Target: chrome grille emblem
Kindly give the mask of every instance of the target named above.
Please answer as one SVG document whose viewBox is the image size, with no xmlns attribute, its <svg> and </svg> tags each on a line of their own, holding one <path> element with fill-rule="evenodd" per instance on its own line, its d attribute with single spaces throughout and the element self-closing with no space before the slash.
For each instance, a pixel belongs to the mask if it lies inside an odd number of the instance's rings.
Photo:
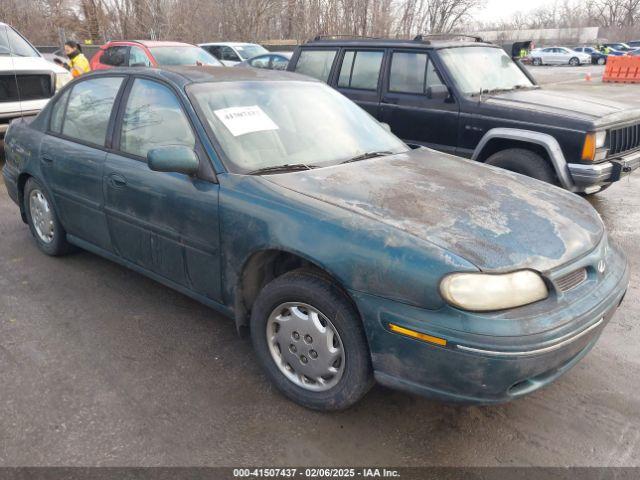
<svg viewBox="0 0 640 480">
<path fill-rule="evenodd" d="M 603 274 L 605 272 L 606 268 L 606 264 L 604 260 L 600 260 L 597 265 L 597 271 L 601 274 Z"/>
</svg>

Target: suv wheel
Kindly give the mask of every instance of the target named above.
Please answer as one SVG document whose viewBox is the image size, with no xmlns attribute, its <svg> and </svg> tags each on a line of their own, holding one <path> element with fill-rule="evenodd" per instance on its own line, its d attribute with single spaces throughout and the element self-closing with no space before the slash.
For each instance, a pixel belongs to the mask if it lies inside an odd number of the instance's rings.
<svg viewBox="0 0 640 480">
<path fill-rule="evenodd" d="M 359 315 L 345 293 L 327 278 L 311 270 L 299 269 L 285 274 L 273 280 L 262 289 L 252 308 L 250 324 L 252 342 L 259 360 L 270 379 L 282 393 L 300 405 L 313 409 L 327 411 L 344 409 L 356 403 L 370 388 L 373 382 L 369 350 Z"/>
<path fill-rule="evenodd" d="M 606 58 L 604 57 L 599 57 L 597 60 L 597 64 L 600 65 L 604 65 L 606 62 Z"/>
<path fill-rule="evenodd" d="M 38 247 L 43 253 L 53 256 L 63 255 L 72 251 L 72 246 L 66 241 L 66 233 L 59 221 L 51 201 L 43 187 L 33 178 L 29 178 L 25 185 L 23 199 L 23 205 L 29 227 L 32 234 L 36 241 Z"/>
<path fill-rule="evenodd" d="M 533 58 L 532 63 L 535 66 L 540 66 L 542 65 L 542 61 L 541 58 Z"/>
<path fill-rule="evenodd" d="M 555 172 L 551 166 L 546 160 L 536 153 L 525 149 L 515 148 L 500 151 L 492 155 L 486 160 L 486 164 L 495 166 L 531 177 L 551 184 L 557 184 L 557 180 Z"/>
<path fill-rule="evenodd" d="M 576 57 L 572 57 L 569 61 L 569 65 L 573 66 L 577 66 L 580 65 L 580 60 Z"/>
</svg>

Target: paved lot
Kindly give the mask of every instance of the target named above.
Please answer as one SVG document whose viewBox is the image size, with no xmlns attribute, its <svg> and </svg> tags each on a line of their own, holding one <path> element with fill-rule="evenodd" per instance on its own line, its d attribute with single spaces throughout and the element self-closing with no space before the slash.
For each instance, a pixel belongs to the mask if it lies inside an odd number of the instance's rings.
<svg viewBox="0 0 640 480">
<path fill-rule="evenodd" d="M 299 408 L 276 393 L 259 370 L 248 341 L 237 338 L 231 322 L 189 299 L 125 269 L 86 252 L 55 260 L 39 253 L 4 188 L 0 186 L 0 465 L 231 465 L 246 464 L 427 465 L 545 465 L 640 465 L 640 361 L 639 357 L 640 333 L 640 254 L 635 249 L 640 243 L 640 173 L 597 196 L 592 202 L 605 219 L 612 237 L 628 252 L 633 274 L 627 299 L 593 351 L 579 365 L 551 387 L 508 405 L 489 407 L 453 407 L 377 387 L 355 408 L 338 414 L 320 414 Z M 542 68 L 532 70 L 547 83 L 574 79 L 575 83 L 555 83 L 551 88 L 576 90 L 632 100 L 640 91 L 640 86 L 609 86 L 581 80 L 582 69 Z"/>
</svg>

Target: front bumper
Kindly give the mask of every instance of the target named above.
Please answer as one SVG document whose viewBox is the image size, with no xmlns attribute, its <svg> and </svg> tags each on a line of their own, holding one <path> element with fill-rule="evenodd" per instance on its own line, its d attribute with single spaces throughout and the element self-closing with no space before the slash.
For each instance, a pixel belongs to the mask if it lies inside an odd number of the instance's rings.
<svg viewBox="0 0 640 480">
<path fill-rule="evenodd" d="M 628 283 L 628 269 L 623 255 L 616 249 L 608 258 L 609 273 L 582 295 L 576 292 L 553 301 L 556 307 L 552 309 L 536 304 L 506 313 L 491 315 L 480 315 L 449 309 L 430 311 L 357 292 L 351 292 L 364 319 L 376 380 L 383 385 L 449 402 L 473 404 L 489 404 L 506 402 L 530 393 L 552 382 L 577 364 L 592 348 L 624 297 Z M 387 326 L 392 323 L 448 341 L 446 345 L 437 345 L 391 332 Z M 520 334 L 496 335 L 496 331 L 504 325 L 521 329 Z M 447 328 L 449 324 L 463 327 L 455 330 Z M 519 319 L 517 311 L 527 312 Z M 494 331 L 487 330 L 493 323 Z"/>
<path fill-rule="evenodd" d="M 617 181 L 640 167 L 640 151 L 617 158 L 611 159 L 595 164 L 568 164 L 569 171 L 578 190 L 588 193 L 595 193 L 606 185 Z"/>
</svg>

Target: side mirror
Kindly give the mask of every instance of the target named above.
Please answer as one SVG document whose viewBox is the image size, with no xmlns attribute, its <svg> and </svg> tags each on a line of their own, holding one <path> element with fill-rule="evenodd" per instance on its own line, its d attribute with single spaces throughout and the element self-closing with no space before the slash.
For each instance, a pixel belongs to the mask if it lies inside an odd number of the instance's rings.
<svg viewBox="0 0 640 480">
<path fill-rule="evenodd" d="M 391 133 L 391 128 L 389 124 L 384 122 L 379 122 L 383 129 Z"/>
<path fill-rule="evenodd" d="M 190 175 L 197 173 L 199 166 L 199 160 L 195 152 L 189 147 L 177 145 L 172 145 L 155 148 L 148 151 L 147 156 L 147 160 L 148 166 L 151 170 L 161 172 L 172 172 Z"/>
<path fill-rule="evenodd" d="M 441 99 L 445 100 L 445 99 L 449 98 L 450 94 L 448 87 L 445 85 L 436 85 L 427 87 L 427 97 L 431 99 Z"/>
</svg>

